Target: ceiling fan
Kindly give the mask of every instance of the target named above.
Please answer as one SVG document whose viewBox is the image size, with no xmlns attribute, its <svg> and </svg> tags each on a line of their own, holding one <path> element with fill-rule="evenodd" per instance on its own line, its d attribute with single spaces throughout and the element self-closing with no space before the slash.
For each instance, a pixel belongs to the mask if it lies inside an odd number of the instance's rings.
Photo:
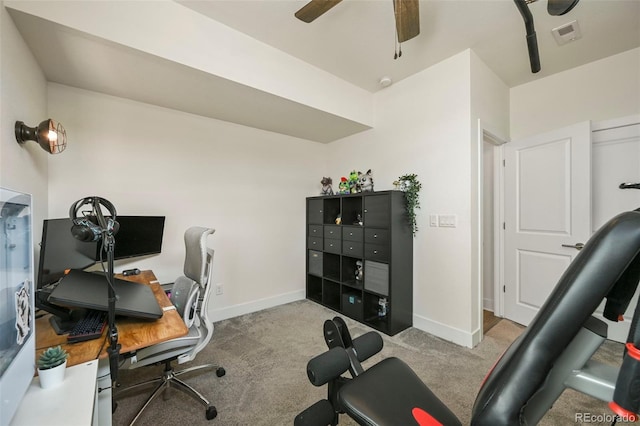
<svg viewBox="0 0 640 426">
<path fill-rule="evenodd" d="M 416 37 L 420 32 L 419 13 L 419 0 L 393 0 L 396 27 L 398 42 L 401 43 Z M 342 1 L 343 0 L 312 0 L 296 12 L 295 16 L 303 22 L 310 23 Z"/>
</svg>

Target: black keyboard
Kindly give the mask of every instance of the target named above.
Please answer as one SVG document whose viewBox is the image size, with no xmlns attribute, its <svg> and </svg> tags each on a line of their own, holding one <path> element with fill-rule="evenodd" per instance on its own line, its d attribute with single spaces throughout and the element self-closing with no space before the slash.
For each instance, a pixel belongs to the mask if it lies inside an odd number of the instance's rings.
<svg viewBox="0 0 640 426">
<path fill-rule="evenodd" d="M 108 321 L 107 312 L 94 310 L 88 310 L 85 316 L 80 320 L 76 324 L 67 337 L 68 342 L 78 342 L 100 338 Z"/>
</svg>

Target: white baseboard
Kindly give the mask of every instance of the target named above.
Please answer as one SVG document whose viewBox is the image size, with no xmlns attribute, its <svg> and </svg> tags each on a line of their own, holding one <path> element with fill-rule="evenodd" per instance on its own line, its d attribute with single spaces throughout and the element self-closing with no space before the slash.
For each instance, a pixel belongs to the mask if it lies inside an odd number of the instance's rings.
<svg viewBox="0 0 640 426">
<path fill-rule="evenodd" d="M 243 315 L 278 306 L 284 304 L 305 299 L 305 290 L 303 289 L 266 298 L 244 303 L 226 307 L 219 309 L 214 309 L 210 310 L 210 317 L 213 322 L 215 322 Z"/>
<path fill-rule="evenodd" d="M 251 313 L 289 303 L 305 299 L 305 290 L 298 290 L 292 292 L 227 307 L 219 309 L 214 309 L 210 311 L 210 318 L 215 322 Z M 471 348 L 476 346 L 481 340 L 481 331 L 477 330 L 471 333 L 446 325 L 415 314 L 413 316 L 413 327 L 421 330 L 443 339 L 459 345 Z"/>
<path fill-rule="evenodd" d="M 477 345 L 481 339 L 481 334 L 480 330 L 470 333 L 429 319 L 416 314 L 413 314 L 413 327 L 459 345 L 471 348 Z"/>
</svg>

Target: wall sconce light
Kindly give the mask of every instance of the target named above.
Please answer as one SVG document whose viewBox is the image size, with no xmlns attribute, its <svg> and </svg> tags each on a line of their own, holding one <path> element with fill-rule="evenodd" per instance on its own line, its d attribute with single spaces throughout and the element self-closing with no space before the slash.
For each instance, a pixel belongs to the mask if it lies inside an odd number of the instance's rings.
<svg viewBox="0 0 640 426">
<path fill-rule="evenodd" d="M 18 143 L 23 144 L 27 141 L 36 141 L 43 149 L 51 154 L 58 154 L 65 150 L 67 142 L 66 131 L 62 125 L 51 119 L 43 120 L 37 127 L 29 127 L 21 121 L 16 121 L 15 126 L 15 135 Z"/>
</svg>

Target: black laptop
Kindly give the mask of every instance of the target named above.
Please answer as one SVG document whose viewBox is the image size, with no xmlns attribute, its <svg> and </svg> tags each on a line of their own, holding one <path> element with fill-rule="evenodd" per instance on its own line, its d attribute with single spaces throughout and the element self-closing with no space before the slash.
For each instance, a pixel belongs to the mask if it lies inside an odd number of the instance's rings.
<svg viewBox="0 0 640 426">
<path fill-rule="evenodd" d="M 69 273 L 62 278 L 57 286 L 50 294 L 48 301 L 57 305 L 98 310 L 103 311 L 108 311 L 108 283 L 106 275 L 71 269 Z M 125 280 L 114 279 L 114 285 L 116 296 L 116 314 L 135 318 L 150 319 L 156 319 L 161 318 L 163 313 L 150 286 Z"/>
</svg>

